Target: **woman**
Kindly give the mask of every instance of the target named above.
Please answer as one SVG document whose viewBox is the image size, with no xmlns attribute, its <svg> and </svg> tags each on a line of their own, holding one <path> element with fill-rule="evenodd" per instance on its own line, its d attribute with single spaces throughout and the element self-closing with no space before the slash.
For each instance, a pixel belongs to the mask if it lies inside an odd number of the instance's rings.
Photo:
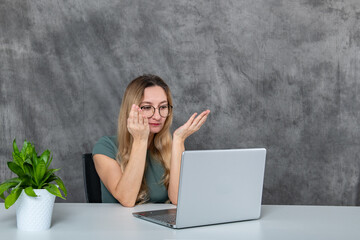
<svg viewBox="0 0 360 240">
<path fill-rule="evenodd" d="M 123 98 L 118 119 L 118 131 L 116 137 L 103 137 L 96 144 L 93 150 L 93 157 L 96 170 L 102 182 L 102 202 L 118 202 L 127 207 L 132 207 L 136 204 L 147 202 L 164 202 L 169 199 L 173 204 L 177 204 L 181 154 L 185 150 L 184 141 L 204 124 L 210 112 L 209 110 L 203 111 L 199 116 L 195 112 L 185 124 L 176 130 L 171 137 L 170 128 L 172 121 L 172 99 L 170 89 L 160 77 L 152 75 L 144 75 L 135 79 L 128 85 Z"/>
</svg>

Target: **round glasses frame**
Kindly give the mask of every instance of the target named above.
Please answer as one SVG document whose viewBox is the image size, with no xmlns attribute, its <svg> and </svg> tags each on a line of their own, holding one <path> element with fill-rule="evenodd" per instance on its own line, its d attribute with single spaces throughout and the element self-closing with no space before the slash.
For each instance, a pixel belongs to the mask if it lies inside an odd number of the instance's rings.
<svg viewBox="0 0 360 240">
<path fill-rule="evenodd" d="M 153 117 L 155 113 L 156 109 L 158 109 L 159 114 L 162 118 L 166 118 L 166 117 L 170 116 L 171 112 L 172 112 L 173 106 L 169 104 L 165 105 L 164 105 L 157 107 L 157 108 L 151 105 L 146 105 L 139 108 L 142 110 L 144 110 L 145 107 L 150 107 L 152 108 L 152 112 L 153 112 L 151 116 L 146 116 L 149 118 Z M 164 107 L 162 106 L 167 106 L 168 108 L 168 114 L 166 116 L 162 116 L 161 112 L 160 111 L 160 107 Z"/>
</svg>

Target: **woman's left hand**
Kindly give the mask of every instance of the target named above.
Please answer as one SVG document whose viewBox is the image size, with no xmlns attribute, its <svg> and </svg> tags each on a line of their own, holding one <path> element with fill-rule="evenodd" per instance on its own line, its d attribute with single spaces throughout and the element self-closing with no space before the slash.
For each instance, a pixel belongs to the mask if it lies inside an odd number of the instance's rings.
<svg viewBox="0 0 360 240">
<path fill-rule="evenodd" d="M 185 141 L 187 137 L 188 137 L 192 134 L 200 129 L 200 128 L 205 122 L 210 112 L 210 110 L 206 110 L 196 117 L 197 113 L 194 113 L 185 124 L 178 128 L 174 133 L 174 139 L 177 138 L 182 139 L 180 140 Z"/>
</svg>

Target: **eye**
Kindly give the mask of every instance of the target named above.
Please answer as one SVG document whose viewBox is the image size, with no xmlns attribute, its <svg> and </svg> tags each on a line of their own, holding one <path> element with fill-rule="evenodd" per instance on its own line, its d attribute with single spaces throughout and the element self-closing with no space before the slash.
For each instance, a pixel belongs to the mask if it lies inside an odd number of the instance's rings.
<svg viewBox="0 0 360 240">
<path fill-rule="evenodd" d="M 169 108 L 168 107 L 168 105 L 163 105 L 159 107 L 161 110 Z"/>
<path fill-rule="evenodd" d="M 142 106 L 141 109 L 145 111 L 148 111 L 152 109 L 152 106 L 148 105 L 144 106 Z"/>
</svg>

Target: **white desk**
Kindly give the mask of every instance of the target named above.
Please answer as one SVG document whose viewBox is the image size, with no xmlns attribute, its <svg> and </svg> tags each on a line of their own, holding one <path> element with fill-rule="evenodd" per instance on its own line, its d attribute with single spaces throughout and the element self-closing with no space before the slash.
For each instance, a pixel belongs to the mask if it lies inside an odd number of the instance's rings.
<svg viewBox="0 0 360 240">
<path fill-rule="evenodd" d="M 13 240 L 13 239 L 58 240 L 99 239 L 103 240 L 112 239 L 120 240 L 135 239 L 221 239 L 272 239 L 280 240 L 284 239 L 319 240 L 360 240 L 360 207 L 296 206 L 276 206 L 266 205 L 262 206 L 262 216 L 260 220 L 251 221 L 175 230 L 133 217 L 131 213 L 137 211 L 167 208 L 175 206 L 163 204 L 151 204 L 141 205 L 134 208 L 125 208 L 117 204 L 55 203 L 51 229 L 43 232 L 29 232 L 17 230 L 16 225 L 15 206 L 5 211 L 3 202 L 0 206 L 0 239 Z"/>
</svg>

